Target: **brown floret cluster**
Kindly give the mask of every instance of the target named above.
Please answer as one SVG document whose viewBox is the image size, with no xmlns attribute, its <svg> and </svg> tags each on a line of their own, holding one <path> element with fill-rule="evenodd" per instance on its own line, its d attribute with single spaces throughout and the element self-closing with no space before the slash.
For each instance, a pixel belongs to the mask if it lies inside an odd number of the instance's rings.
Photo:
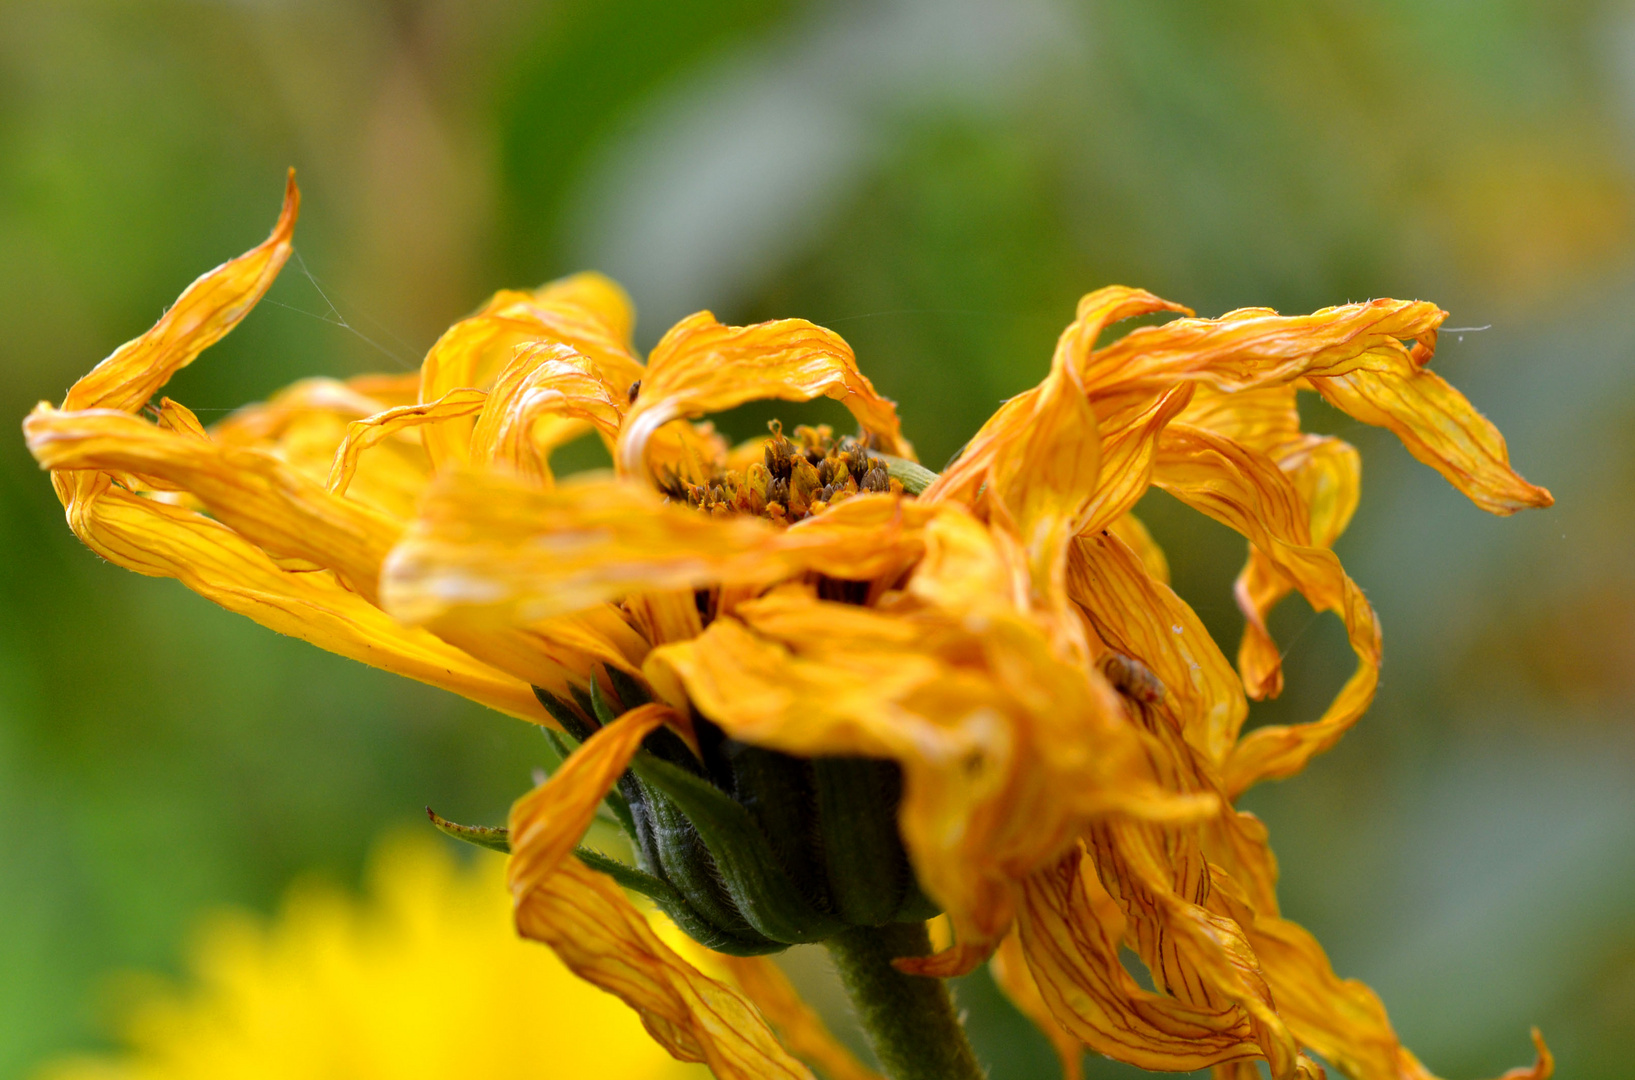
<svg viewBox="0 0 1635 1080">
<path fill-rule="evenodd" d="M 664 477 L 663 488 L 669 497 L 712 515 L 754 515 L 789 524 L 816 514 L 858 493 L 903 493 L 903 484 L 889 475 L 885 461 L 869 452 L 867 436 L 836 438 L 830 425 L 796 426 L 793 440 L 784 435 L 780 421 L 770 421 L 771 436 L 764 444 L 763 459 L 741 470 L 723 470 L 702 484 L 689 483 L 675 476 Z"/>
</svg>

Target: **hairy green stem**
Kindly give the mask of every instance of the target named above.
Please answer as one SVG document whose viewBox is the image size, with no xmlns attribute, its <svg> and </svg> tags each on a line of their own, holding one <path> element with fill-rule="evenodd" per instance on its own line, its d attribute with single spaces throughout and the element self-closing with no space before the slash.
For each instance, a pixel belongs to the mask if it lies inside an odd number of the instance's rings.
<svg viewBox="0 0 1635 1080">
<path fill-rule="evenodd" d="M 879 927 L 852 927 L 825 942 L 880 1063 L 892 1080 L 983 1080 L 985 1073 L 977 1062 L 946 985 L 939 979 L 903 974 L 891 965 L 894 958 L 927 955 L 931 950 L 925 924 L 898 923 Z"/>
</svg>

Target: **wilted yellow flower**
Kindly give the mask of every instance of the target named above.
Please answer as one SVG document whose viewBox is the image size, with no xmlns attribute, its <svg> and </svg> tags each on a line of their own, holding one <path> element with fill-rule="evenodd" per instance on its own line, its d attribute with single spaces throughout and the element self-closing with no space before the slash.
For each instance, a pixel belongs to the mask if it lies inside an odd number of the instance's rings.
<svg viewBox="0 0 1635 1080">
<path fill-rule="evenodd" d="M 1266 829 L 1232 802 L 1258 780 L 1292 775 L 1342 736 L 1374 696 L 1381 648 L 1375 613 L 1330 550 L 1358 500 L 1358 456 L 1340 439 L 1301 433 L 1294 399 L 1302 389 L 1389 431 L 1483 508 L 1504 515 L 1551 499 L 1510 470 L 1503 437 L 1427 366 L 1445 313 L 1431 303 L 1376 300 L 1289 318 L 1255 308 L 1208 320 L 1137 289 L 1107 288 L 1084 297 L 1041 385 L 1005 403 L 940 477 L 915 465 L 892 404 L 876 393 L 839 336 L 798 319 L 729 328 L 702 312 L 671 328 L 643 365 L 629 344 L 632 310 L 617 286 L 591 274 L 496 298 L 443 335 L 415 377 L 308 381 L 207 430 L 168 398 L 137 415 L 166 379 L 244 316 L 289 254 L 294 189 L 271 240 L 195 282 L 151 332 L 121 349 L 24 426 L 84 542 L 122 566 L 171 577 L 269 626 L 535 720 L 554 719 L 566 763 L 512 809 L 509 880 L 521 932 L 550 944 L 574 971 L 627 1000 L 670 1052 L 732 1078 L 806 1075 L 760 1017 L 765 1012 L 808 1061 L 822 1043 L 776 995 L 741 993 L 698 970 L 655 937 L 620 886 L 647 893 L 692 937 L 720 954 L 749 958 L 804 941 L 830 944 L 888 1071 L 899 1077 L 978 1074 L 939 981 L 995 956 L 995 975 L 1076 1066 L 1078 1045 L 1142 1067 L 1248 1077 L 1261 1059 L 1278 1080 L 1319 1070 L 1312 1053 L 1350 1077 L 1427 1078 L 1366 986 L 1337 978 L 1315 940 L 1279 915 Z M 1169 586 L 1164 555 L 1129 511 L 1153 484 L 1240 532 L 1251 547 L 1236 593 L 1248 623 L 1236 670 Z M 1241 731 L 1250 699 L 1277 694 L 1282 674 L 1264 616 L 1291 589 L 1343 620 L 1358 666 L 1327 711 L 1309 723 Z M 701 417 L 757 398 L 803 399 L 838 399 L 861 426 L 855 439 L 806 428 L 730 450 Z M 604 802 L 631 832 L 640 866 L 621 866 L 575 847 Z M 609 446 L 615 470 L 556 483 L 550 451 L 589 431 Z M 1158 311 L 1184 316 L 1096 347 L 1112 322 Z M 955 941 L 931 956 L 920 920 L 945 911 Z M 1156 990 L 1144 990 L 1119 961 L 1126 944 L 1148 965 Z"/>
<path fill-rule="evenodd" d="M 238 1080 L 336 1077 L 348 1080 L 538 1080 L 566 1076 L 593 1076 L 616 1080 L 681 1080 L 704 1072 L 678 1064 L 647 1036 L 634 1015 L 617 1000 L 581 982 L 551 954 L 518 940 L 511 927 L 500 859 L 486 854 L 464 867 L 437 844 L 424 839 L 388 842 L 373 859 L 371 896 L 363 902 L 337 889 L 312 886 L 295 888 L 272 923 L 243 914 L 216 916 L 193 953 L 191 986 L 148 993 L 136 1001 L 124 1023 L 124 1054 L 64 1060 L 40 1070 L 37 1080 Z"/>
</svg>

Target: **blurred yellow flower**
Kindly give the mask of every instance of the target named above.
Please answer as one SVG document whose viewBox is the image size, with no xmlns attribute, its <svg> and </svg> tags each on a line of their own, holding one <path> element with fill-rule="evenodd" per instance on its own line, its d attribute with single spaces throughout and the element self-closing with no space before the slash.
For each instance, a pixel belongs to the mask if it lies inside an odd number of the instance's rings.
<svg viewBox="0 0 1635 1080">
<path fill-rule="evenodd" d="M 797 943 L 826 942 L 893 1077 L 980 1075 L 940 982 L 993 957 L 995 975 L 1077 1071 L 1080 1046 L 1147 1068 L 1246 1077 L 1264 1060 L 1277 1080 L 1335 1069 L 1365 1080 L 1425 1080 L 1370 989 L 1337 976 L 1314 938 L 1280 916 L 1266 828 L 1232 803 L 1256 782 L 1295 774 L 1360 719 L 1377 687 L 1382 638 L 1372 607 L 1331 550 L 1360 494 L 1358 454 L 1340 439 L 1301 432 L 1296 394 L 1312 391 L 1357 420 L 1386 428 L 1484 510 L 1505 515 L 1552 499 L 1511 470 L 1503 436 L 1428 366 L 1445 313 L 1431 303 L 1382 299 L 1291 317 L 1249 308 L 1209 320 L 1136 288 L 1108 287 L 1083 297 L 1040 385 L 1004 403 L 940 477 L 916 465 L 893 404 L 877 394 L 838 335 L 795 318 L 733 328 L 702 311 L 671 328 L 643 364 L 630 345 L 631 305 L 616 285 L 592 273 L 497 297 L 439 339 L 416 376 L 304 382 L 207 430 L 179 403 L 147 399 L 254 306 L 289 253 L 297 199 L 292 184 L 283 217 L 267 243 L 199 279 L 157 324 L 25 421 L 27 437 L 86 544 L 122 566 L 169 577 L 274 628 L 534 720 L 554 720 L 564 764 L 511 810 L 509 879 L 518 928 L 639 1011 L 650 1033 L 680 1059 L 707 1062 L 722 1079 L 809 1075 L 801 1061 L 861 1072 L 755 958 Z M 1154 485 L 1244 535 L 1250 552 L 1235 592 L 1247 623 L 1235 670 L 1168 582 L 1166 557 L 1130 510 Z M 1249 702 L 1281 691 L 1281 658 L 1265 616 L 1291 590 L 1343 621 L 1357 666 L 1330 706 L 1312 722 L 1244 729 Z M 755 399 L 838 399 L 862 428 L 852 440 L 809 427 L 729 448 L 702 418 Z M 622 890 L 642 891 L 721 961 L 710 976 L 657 936 Z M 615 469 L 557 484 L 548 459 L 557 445 L 591 431 L 606 443 Z M 604 807 L 631 835 L 639 866 L 624 866 L 575 846 Z M 1158 312 L 1183 316 L 1100 344 L 1112 323 Z M 954 940 L 932 955 L 922 920 L 945 912 Z M 1150 969 L 1150 991 L 1123 967 L 1126 946 Z M 1514 1075 L 1544 1080 L 1553 1065 L 1538 1039 L 1539 1063 Z"/>
<path fill-rule="evenodd" d="M 188 986 L 139 999 L 123 1023 L 125 1053 L 56 1063 L 37 1073 L 37 1080 L 248 1080 L 252 1078 L 362 1080 L 482 1080 L 589 1077 L 611 1080 L 683 1080 L 704 1071 L 677 1063 L 647 1036 L 636 1016 L 620 1001 L 583 983 L 553 955 L 515 937 L 506 903 L 501 858 L 479 853 L 470 863 L 452 858 L 442 841 L 404 838 L 384 843 L 372 863 L 369 897 L 361 900 L 332 887 L 295 887 L 272 922 L 241 914 L 219 914 L 206 926 L 193 955 Z"/>
</svg>

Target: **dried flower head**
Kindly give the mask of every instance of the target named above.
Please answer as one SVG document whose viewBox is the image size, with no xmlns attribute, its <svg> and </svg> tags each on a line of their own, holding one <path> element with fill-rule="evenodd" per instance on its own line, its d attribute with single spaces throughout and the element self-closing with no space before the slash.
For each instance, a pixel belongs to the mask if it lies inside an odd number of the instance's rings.
<svg viewBox="0 0 1635 1080">
<path fill-rule="evenodd" d="M 669 1051 L 732 1078 L 805 1075 L 746 999 L 666 948 L 628 904 L 624 887 L 647 893 L 704 946 L 740 957 L 948 916 L 954 941 L 935 954 L 904 944 L 896 968 L 920 976 L 954 976 L 993 956 L 998 979 L 1076 1064 L 1079 1044 L 1142 1067 L 1248 1077 L 1262 1059 L 1277 1080 L 1321 1071 L 1314 1055 L 1350 1077 L 1407 1080 L 1430 1075 L 1398 1041 L 1374 993 L 1336 975 L 1315 939 L 1279 914 L 1266 828 L 1232 803 L 1259 780 L 1292 775 L 1345 734 L 1374 696 L 1382 642 L 1373 609 L 1330 549 L 1358 501 L 1359 457 L 1344 441 L 1300 431 L 1295 395 L 1310 390 L 1358 420 L 1386 428 L 1481 507 L 1501 515 L 1552 501 L 1510 469 L 1503 437 L 1428 366 L 1445 313 L 1429 303 L 1378 300 L 1292 317 L 1252 308 L 1205 320 L 1139 289 L 1105 288 L 1083 298 L 1041 384 L 1005 403 L 940 477 L 916 465 L 893 404 L 877 394 L 838 335 L 798 319 L 733 328 L 702 312 L 672 327 L 643 364 L 628 342 L 633 313 L 619 288 L 592 274 L 497 296 L 435 344 L 417 376 L 305 381 L 206 430 L 181 404 L 149 397 L 252 308 L 288 256 L 296 206 L 295 188 L 269 241 L 196 281 L 157 325 L 26 420 L 27 437 L 87 545 L 138 572 L 168 576 L 268 626 L 557 728 L 565 762 L 511 812 L 509 878 L 521 932 L 550 944 L 572 969 L 630 1003 Z M 1250 542 L 1235 594 L 1248 622 L 1235 670 L 1168 582 L 1165 557 L 1130 510 L 1151 485 L 1229 526 Z M 1292 590 L 1343 620 L 1357 667 L 1326 712 L 1307 723 L 1242 731 L 1249 701 L 1277 694 L 1282 671 L 1265 615 Z M 857 436 L 804 428 L 731 449 L 702 418 L 754 399 L 801 400 L 834 397 L 857 419 Z M 631 832 L 640 865 L 620 866 L 575 846 L 605 803 Z M 551 450 L 589 431 L 609 446 L 615 471 L 556 482 Z M 1113 322 L 1162 311 L 1183 316 L 1098 345 Z M 1126 945 L 1147 964 L 1154 989 L 1142 988 L 1119 960 Z M 954 1054 L 942 1075 L 975 1069 Z M 888 1071 L 918 1074 L 882 1050 Z"/>
</svg>

